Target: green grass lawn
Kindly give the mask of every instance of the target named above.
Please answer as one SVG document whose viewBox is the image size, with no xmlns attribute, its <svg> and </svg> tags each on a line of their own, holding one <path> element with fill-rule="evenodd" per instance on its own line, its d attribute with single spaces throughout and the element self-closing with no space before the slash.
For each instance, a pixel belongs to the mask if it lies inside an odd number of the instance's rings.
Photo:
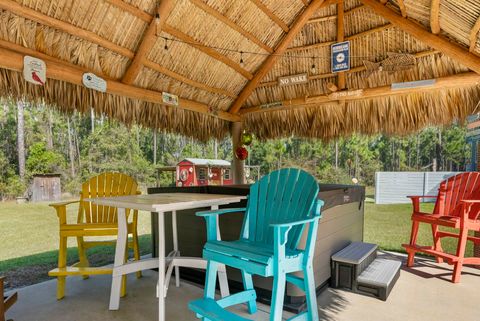
<svg viewBox="0 0 480 321">
<path fill-rule="evenodd" d="M 35 283 L 48 278 L 47 272 L 56 267 L 58 255 L 58 234 L 59 226 L 55 210 L 46 203 L 37 203 L 17 204 L 13 202 L 2 202 L 0 206 L 0 274 L 7 276 L 8 287 L 16 287 Z M 150 215 L 146 213 L 139 213 L 139 222 L 140 246 L 142 254 L 151 253 L 150 222 Z M 100 266 L 113 262 L 114 250 L 112 246 L 91 248 L 88 252 L 91 266 Z M 70 265 L 78 260 L 76 249 L 76 240 L 72 237 L 69 241 L 68 261 Z M 67 217 L 69 222 L 76 222 L 78 208 L 77 204 L 72 204 L 68 209 Z"/>
<path fill-rule="evenodd" d="M 0 203 L 0 274 L 7 276 L 10 288 L 24 286 L 48 279 L 47 272 L 56 267 L 58 244 L 58 221 L 54 210 L 45 203 L 39 203 L 17 204 L 13 202 Z M 400 244 L 409 242 L 411 223 L 410 219 L 411 211 L 411 204 L 379 205 L 372 204 L 372 195 L 367 195 L 368 199 L 365 209 L 365 241 L 379 244 L 381 249 L 394 251 L 405 252 Z M 139 224 L 140 244 L 142 254 L 151 253 L 150 222 L 150 215 L 146 213 L 139 213 Z M 113 262 L 114 250 L 112 246 L 89 249 L 89 259 L 93 266 L 100 266 Z M 431 230 L 424 223 L 419 234 L 419 243 L 426 245 L 431 245 Z M 73 238 L 69 243 L 69 264 L 77 262 L 76 243 Z M 444 239 L 444 247 L 447 251 L 455 252 L 456 240 L 450 239 Z M 77 205 L 72 205 L 68 212 L 68 219 L 75 223 L 77 212 Z M 423 204 L 422 209 L 429 212 L 432 208 L 432 204 Z M 467 250 L 468 255 L 472 255 L 472 247 L 470 243 Z"/>
</svg>

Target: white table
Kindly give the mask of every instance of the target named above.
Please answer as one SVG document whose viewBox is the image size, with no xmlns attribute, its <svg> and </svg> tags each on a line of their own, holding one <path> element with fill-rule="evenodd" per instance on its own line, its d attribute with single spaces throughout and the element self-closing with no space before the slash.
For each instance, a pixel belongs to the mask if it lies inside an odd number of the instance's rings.
<svg viewBox="0 0 480 321">
<path fill-rule="evenodd" d="M 117 207 L 118 211 L 118 235 L 116 245 L 109 309 L 114 310 L 119 310 L 122 276 L 128 274 L 143 270 L 157 268 L 159 269 L 159 275 L 157 293 L 159 300 L 159 321 L 165 320 L 165 298 L 171 274 L 174 266 L 176 270 L 176 285 L 179 286 L 179 279 L 178 266 L 187 267 L 206 268 L 206 262 L 201 258 L 181 257 L 178 248 L 176 220 L 176 211 L 181 210 L 210 207 L 213 211 L 221 205 L 236 203 L 246 198 L 245 196 L 210 194 L 184 193 L 160 193 L 162 194 L 139 195 L 97 198 L 92 198 L 88 200 L 98 205 Z M 125 263 L 127 240 L 127 224 L 126 209 L 146 211 L 158 213 L 158 233 L 159 239 L 158 258 L 147 259 Z M 172 213 L 173 242 L 174 247 L 172 252 L 166 257 L 165 252 L 165 237 L 164 216 L 167 211 Z M 219 280 L 222 297 L 229 295 L 225 266 L 219 268 Z M 220 233 L 217 225 L 217 238 L 220 239 Z M 168 271 L 165 267 L 167 260 L 169 262 Z"/>
</svg>

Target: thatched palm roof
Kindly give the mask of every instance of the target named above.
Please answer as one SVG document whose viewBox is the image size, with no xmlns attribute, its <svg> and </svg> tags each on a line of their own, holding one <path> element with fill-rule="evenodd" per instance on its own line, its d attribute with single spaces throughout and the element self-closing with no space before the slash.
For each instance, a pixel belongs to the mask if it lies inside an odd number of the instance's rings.
<svg viewBox="0 0 480 321">
<path fill-rule="evenodd" d="M 5 95 L 33 100 L 42 99 L 62 110 L 88 111 L 90 107 L 119 120 L 194 136 L 202 140 L 227 135 L 231 121 L 243 121 L 246 128 L 263 138 L 295 135 L 327 139 L 356 132 L 369 133 L 407 133 L 432 124 L 445 124 L 473 112 L 479 99 L 480 63 L 480 0 L 151 0 L 0 0 L 0 92 Z M 391 72 L 366 72 L 363 61 L 383 61 L 389 52 L 415 54 L 417 63 L 411 70 Z M 351 71 L 333 75 L 330 70 L 330 44 L 343 40 L 351 40 Z M 44 87 L 26 83 L 22 74 L 24 54 L 46 60 L 48 80 Z M 81 82 L 83 72 L 92 72 L 108 80 L 107 93 L 101 93 L 84 87 Z M 279 76 L 309 73 L 308 83 L 281 87 L 276 83 Z M 391 90 L 391 83 L 436 79 L 433 85 L 408 90 Z M 179 106 L 167 106 L 162 103 L 162 91 L 180 96 Z"/>
</svg>

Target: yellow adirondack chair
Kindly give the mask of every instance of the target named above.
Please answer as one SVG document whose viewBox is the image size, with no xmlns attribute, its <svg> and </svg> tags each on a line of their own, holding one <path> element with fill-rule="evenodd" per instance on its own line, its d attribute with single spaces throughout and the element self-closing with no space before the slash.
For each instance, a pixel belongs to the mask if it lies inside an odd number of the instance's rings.
<svg viewBox="0 0 480 321">
<path fill-rule="evenodd" d="M 112 268 L 90 267 L 86 252 L 88 248 L 104 245 L 115 244 L 115 241 L 100 241 L 96 240 L 86 241 L 84 237 L 117 236 L 117 209 L 113 207 L 99 206 L 84 200 L 88 198 L 131 195 L 141 194 L 137 190 L 138 185 L 134 179 L 127 175 L 120 173 L 104 173 L 94 177 L 82 184 L 82 190 L 80 194 L 80 200 L 60 203 L 50 204 L 56 211 L 60 225 L 59 233 L 60 233 L 58 268 L 50 271 L 49 276 L 57 277 L 57 300 L 63 299 L 65 292 L 65 282 L 67 276 L 82 276 L 85 280 L 89 275 L 112 274 Z M 132 240 L 128 242 L 127 250 L 132 247 L 134 254 L 134 260 L 140 260 L 137 229 L 138 212 L 133 210 L 133 218 L 128 224 L 128 233 L 132 235 Z M 68 237 L 76 237 L 78 246 L 79 262 L 67 268 L 67 241 Z M 67 223 L 67 204 L 79 203 L 77 223 Z M 124 277 L 122 287 L 122 295 L 126 294 L 126 280 Z M 130 210 L 127 209 L 127 218 Z M 138 272 L 137 277 L 142 276 Z"/>
</svg>

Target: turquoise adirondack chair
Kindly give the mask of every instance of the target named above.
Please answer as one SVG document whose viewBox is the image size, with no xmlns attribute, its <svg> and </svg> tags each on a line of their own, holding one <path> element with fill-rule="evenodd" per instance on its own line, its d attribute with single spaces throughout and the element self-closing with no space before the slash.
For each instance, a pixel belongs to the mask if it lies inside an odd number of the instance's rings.
<svg viewBox="0 0 480 321">
<path fill-rule="evenodd" d="M 225 320 L 232 321 L 249 320 L 225 310 L 226 307 L 246 302 L 250 314 L 256 313 L 256 293 L 253 286 L 252 275 L 274 278 L 272 295 L 270 320 L 281 321 L 286 284 L 287 280 L 300 288 L 306 293 L 307 310 L 289 320 L 318 321 L 317 304 L 312 262 L 320 212 L 323 202 L 317 199 L 319 188 L 315 178 L 304 171 L 297 169 L 282 169 L 265 176 L 251 187 L 246 208 L 226 209 L 198 212 L 197 215 L 205 218 L 207 223 L 207 242 L 204 247 L 203 256 L 208 262 L 204 298 L 190 302 L 189 307 L 200 319 L 216 321 Z M 241 270 L 245 290 L 216 301 L 215 296 L 216 275 L 219 263 Z M 235 241 L 218 241 L 216 234 L 218 216 L 234 212 L 245 212 L 244 220 L 240 239 Z M 308 224 L 308 232 L 305 248 L 299 250 L 298 245 L 304 230 Z M 291 274 L 299 271 L 303 272 L 303 278 Z"/>
</svg>

